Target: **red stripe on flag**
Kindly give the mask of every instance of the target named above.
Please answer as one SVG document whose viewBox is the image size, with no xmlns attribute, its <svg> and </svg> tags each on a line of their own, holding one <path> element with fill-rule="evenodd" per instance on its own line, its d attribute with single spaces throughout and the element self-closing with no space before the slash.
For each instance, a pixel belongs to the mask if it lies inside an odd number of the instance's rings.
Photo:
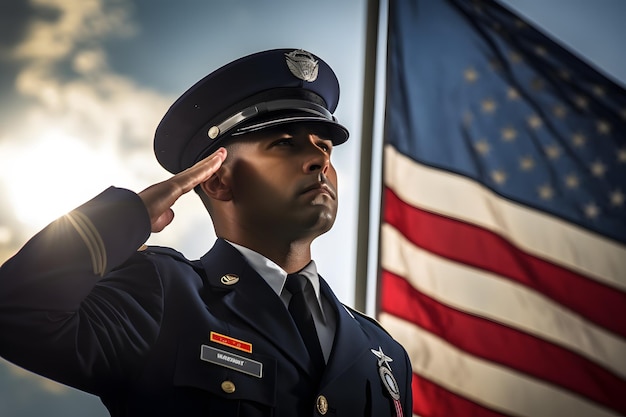
<svg viewBox="0 0 626 417">
<path fill-rule="evenodd" d="M 502 414 L 487 408 L 451 392 L 440 386 L 417 374 L 413 374 L 412 383 L 413 405 L 413 413 L 423 417 L 448 417 L 452 416 L 475 417 L 504 417 L 508 414 Z"/>
<path fill-rule="evenodd" d="M 381 279 L 381 310 L 410 322 L 438 336 L 470 354 L 492 361 L 534 376 L 565 388 L 626 414 L 626 382 L 595 363 L 570 351 L 530 335 L 483 318 L 464 313 L 438 302 L 415 289 L 407 280 L 384 270 Z"/>
<path fill-rule="evenodd" d="M 528 254 L 517 248 L 501 236 L 480 227 L 442 216 L 413 207 L 404 202 L 390 189 L 385 187 L 384 221 L 396 228 L 409 240 L 418 246 L 446 258 L 510 278 L 535 290 L 582 315 L 591 321 L 626 338 L 626 322 L 623 318 L 626 304 L 626 294 L 620 291 L 579 275 L 574 272 Z M 538 279 L 538 277 L 548 277 L 551 279 Z"/>
</svg>

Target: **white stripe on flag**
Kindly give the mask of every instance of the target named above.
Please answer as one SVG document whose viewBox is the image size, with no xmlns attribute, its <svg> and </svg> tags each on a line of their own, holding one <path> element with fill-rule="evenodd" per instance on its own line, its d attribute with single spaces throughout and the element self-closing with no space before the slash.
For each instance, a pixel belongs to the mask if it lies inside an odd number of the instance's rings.
<svg viewBox="0 0 626 417">
<path fill-rule="evenodd" d="M 385 149 L 385 183 L 404 201 L 410 205 L 483 227 L 503 236 L 526 252 L 576 271 L 593 278 L 607 285 L 626 290 L 626 247 L 551 216 L 545 215 L 518 205 L 497 196 L 484 187 L 467 178 L 419 164 L 395 150 L 390 144 Z"/>
<path fill-rule="evenodd" d="M 582 355 L 621 376 L 626 378 L 626 341 L 582 318 L 577 314 L 563 307 L 529 288 L 485 271 L 447 260 L 413 245 L 408 241 L 394 228 L 387 224 L 382 224 L 381 237 L 384 243 L 381 247 L 381 267 L 408 280 L 414 288 L 440 302 L 467 313 L 490 319 L 494 321 L 550 341 Z"/>
<path fill-rule="evenodd" d="M 381 313 L 379 318 L 381 323 L 406 349 L 411 359 L 414 372 L 425 377 L 449 390 L 495 410 L 519 416 L 546 417 L 575 415 L 592 417 L 617 416 L 609 410 L 572 393 L 549 384 L 468 354 L 428 332 L 408 322 L 386 313 Z"/>
</svg>

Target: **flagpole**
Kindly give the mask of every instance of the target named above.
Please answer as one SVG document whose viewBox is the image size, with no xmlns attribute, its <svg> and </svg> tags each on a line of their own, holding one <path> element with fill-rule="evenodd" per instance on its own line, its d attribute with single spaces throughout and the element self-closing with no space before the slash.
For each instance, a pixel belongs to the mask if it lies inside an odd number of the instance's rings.
<svg viewBox="0 0 626 417">
<path fill-rule="evenodd" d="M 367 7 L 364 71 L 363 106 L 361 136 L 360 173 L 358 208 L 355 295 L 355 309 L 365 312 L 367 305 L 367 287 L 369 243 L 370 209 L 372 174 L 372 161 L 374 118 L 377 51 L 380 4 L 379 0 L 368 0 Z"/>
</svg>

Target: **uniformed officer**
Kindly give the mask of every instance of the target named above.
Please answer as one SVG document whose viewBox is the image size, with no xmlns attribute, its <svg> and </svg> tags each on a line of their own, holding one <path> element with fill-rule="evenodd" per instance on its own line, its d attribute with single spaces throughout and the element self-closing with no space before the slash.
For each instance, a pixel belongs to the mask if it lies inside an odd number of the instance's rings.
<svg viewBox="0 0 626 417">
<path fill-rule="evenodd" d="M 157 128 L 154 144 L 158 161 L 175 176 L 138 193 L 113 187 L 46 227 L 0 268 L 0 354 L 15 363 L 47 377 L 100 396 L 112 416 L 400 416 L 411 416 L 411 368 L 406 352 L 377 323 L 341 304 L 318 273 L 310 252 L 310 242 L 333 226 L 337 208 L 337 176 L 330 159 L 333 147 L 348 140 L 348 131 L 333 116 L 340 95 L 336 76 L 326 62 L 306 51 L 286 49 L 261 52 L 239 59 L 215 71 L 190 88 L 171 107 Z M 192 262 L 171 248 L 141 247 L 151 233 L 160 231 L 174 219 L 171 207 L 180 196 L 195 188 L 212 218 L 218 240 L 202 259 Z"/>
</svg>

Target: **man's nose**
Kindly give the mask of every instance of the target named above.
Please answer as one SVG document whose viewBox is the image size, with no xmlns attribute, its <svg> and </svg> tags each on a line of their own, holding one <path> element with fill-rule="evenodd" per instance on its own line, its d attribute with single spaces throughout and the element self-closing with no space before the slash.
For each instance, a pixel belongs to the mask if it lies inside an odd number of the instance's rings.
<svg viewBox="0 0 626 417">
<path fill-rule="evenodd" d="M 329 168 L 330 162 L 330 153 L 318 144 L 314 138 L 307 142 L 305 149 L 305 160 L 303 168 L 306 173 L 316 173 L 319 171 L 326 174 Z"/>
</svg>

